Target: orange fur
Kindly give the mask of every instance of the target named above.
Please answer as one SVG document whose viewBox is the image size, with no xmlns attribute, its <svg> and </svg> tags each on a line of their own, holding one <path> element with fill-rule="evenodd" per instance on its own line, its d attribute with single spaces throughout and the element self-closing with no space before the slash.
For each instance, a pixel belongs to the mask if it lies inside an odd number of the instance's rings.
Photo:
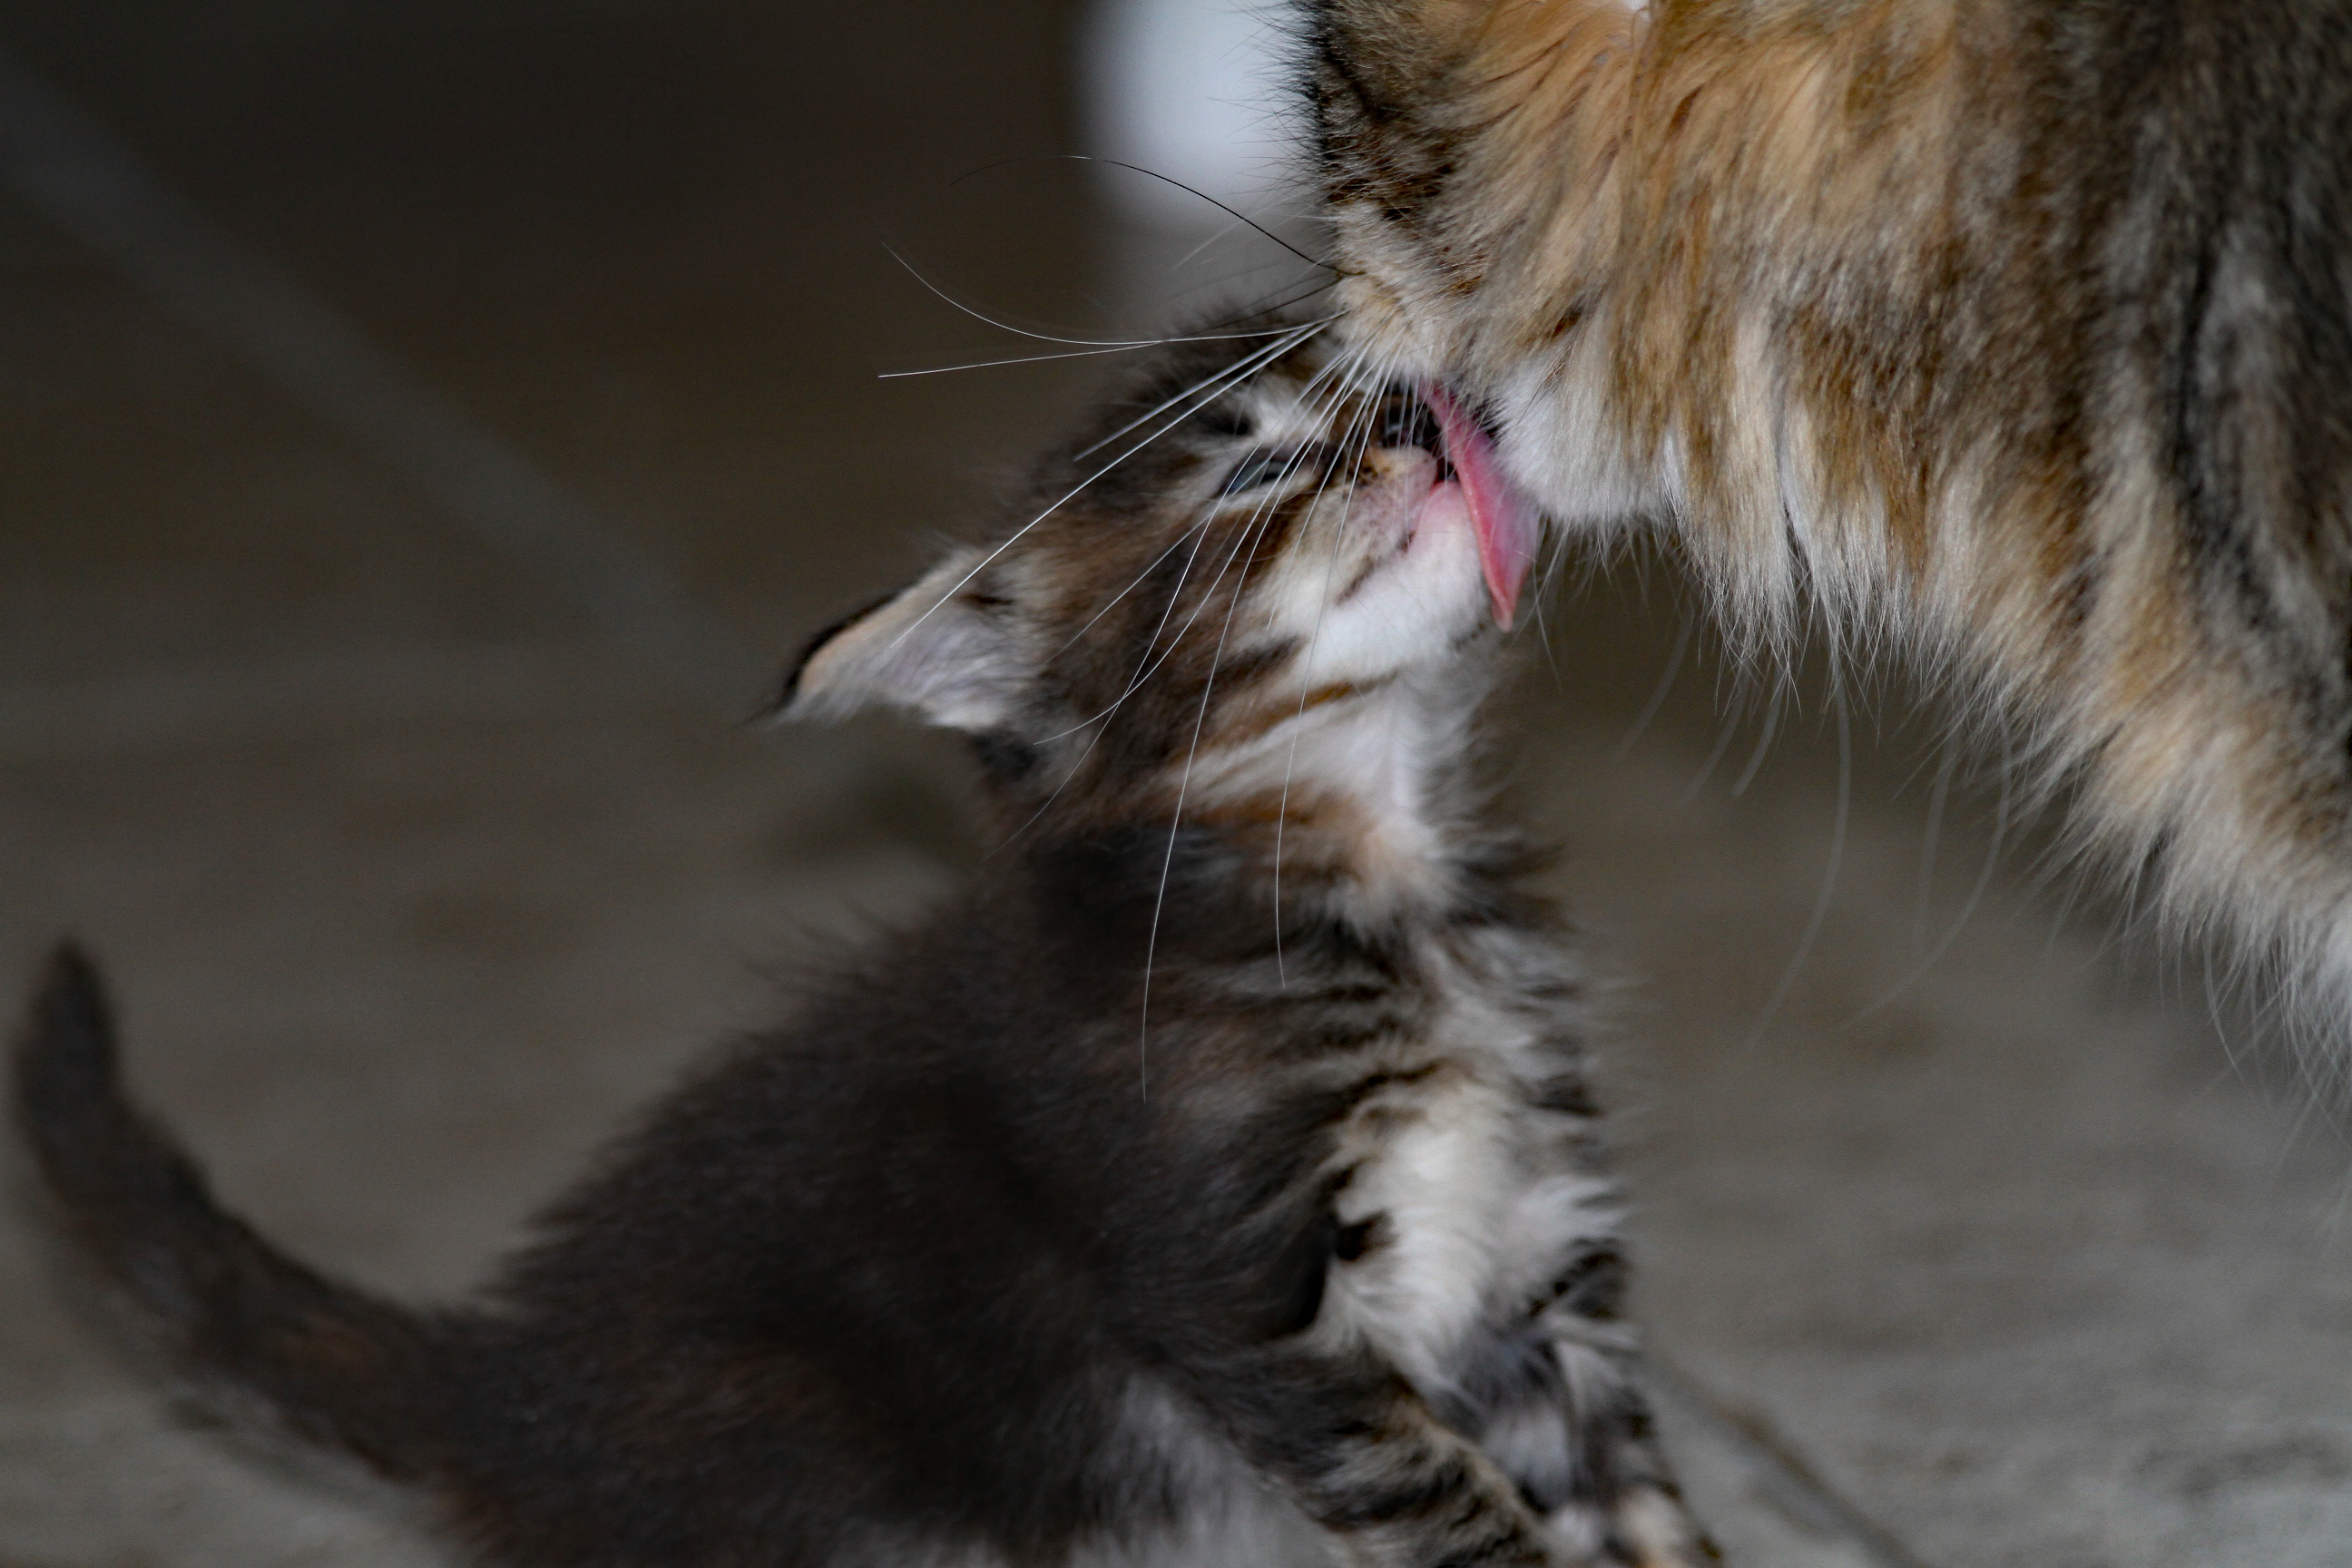
<svg viewBox="0 0 2352 1568">
<path fill-rule="evenodd" d="M 1995 700 L 2040 745 L 2043 776 L 2077 784 L 2082 835 L 2129 867 L 2155 857 L 2155 890 L 2184 921 L 2233 921 L 2261 951 L 2325 977 L 2339 1015 L 2352 999 L 2352 784 L 2344 744 L 2352 702 L 2342 651 L 2352 618 L 2352 384 L 2298 346 L 2325 340 L 2343 308 L 2304 255 L 2341 256 L 2347 238 L 2308 193 L 2352 178 L 2313 138 L 2347 135 L 2328 97 L 2352 60 L 2352 17 L 2184 0 L 2059 8 L 2019 0 L 1327 0 L 1318 91 L 1345 305 L 1358 343 L 1416 374 L 1445 375 L 1488 402 L 1517 474 L 1570 529 L 1665 515 L 1738 626 L 1768 637 L 1787 625 L 1801 583 L 1837 625 L 1893 638 Z M 2245 142 L 2245 167 L 2311 169 L 2249 240 L 2224 222 L 2242 186 L 2208 148 Z M 1356 73 L 1352 31 L 1378 17 L 1381 70 Z M 2224 66 L 2244 78 L 2239 97 L 2212 85 Z"/>
</svg>

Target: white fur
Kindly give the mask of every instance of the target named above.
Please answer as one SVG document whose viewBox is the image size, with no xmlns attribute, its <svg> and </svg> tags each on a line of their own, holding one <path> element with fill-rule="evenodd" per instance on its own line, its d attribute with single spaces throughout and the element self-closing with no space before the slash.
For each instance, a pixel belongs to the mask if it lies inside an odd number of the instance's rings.
<svg viewBox="0 0 2352 1568">
<path fill-rule="evenodd" d="M 982 731 L 1003 722 L 1032 675 L 1028 653 L 1009 624 L 988 616 L 961 593 L 982 563 L 979 551 L 957 550 L 918 582 L 828 638 L 799 673 L 782 715 L 787 720 L 839 719 L 875 702 L 904 709 L 929 722 L 968 731 Z"/>
<path fill-rule="evenodd" d="M 1360 1108 L 1338 1157 L 1356 1169 L 1337 1206 L 1342 1225 L 1384 1215 L 1390 1239 L 1358 1263 L 1336 1267 L 1316 1331 L 1339 1341 L 1360 1336 L 1391 1358 L 1426 1395 L 1453 1393 L 1461 1358 L 1475 1335 L 1517 1325 L 1516 1313 L 1579 1244 L 1613 1237 L 1617 1219 L 1607 1182 L 1561 1166 L 1562 1117 L 1530 1106 L 1527 1089 L 1550 1066 L 1549 1051 L 1530 1023 L 1493 1000 L 1494 976 L 1448 973 L 1449 1003 L 1433 1037 L 1418 1042 L 1421 1055 L 1447 1064 L 1433 1075 L 1383 1090 Z"/>
<path fill-rule="evenodd" d="M 1123 1438 L 1137 1450 L 1137 1460 L 1155 1470 L 1173 1471 L 1185 1491 L 1187 1506 L 1179 1521 L 1168 1530 L 1137 1539 L 1097 1542 L 1073 1552 L 1068 1568 L 1229 1568 L 1263 1564 L 1266 1568 L 1339 1568 L 1333 1540 L 1255 1471 L 1181 1398 L 1149 1377 L 1139 1377 L 1130 1388 L 1122 1415 Z"/>
</svg>

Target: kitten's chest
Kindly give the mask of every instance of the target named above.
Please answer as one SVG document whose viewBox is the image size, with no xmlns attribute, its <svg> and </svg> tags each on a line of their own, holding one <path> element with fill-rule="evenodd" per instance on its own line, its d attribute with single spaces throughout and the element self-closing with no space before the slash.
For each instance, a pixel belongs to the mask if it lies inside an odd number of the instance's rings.
<svg viewBox="0 0 2352 1568">
<path fill-rule="evenodd" d="M 1318 1331 L 1375 1342 L 1424 1388 L 1448 1384 L 1463 1360 L 1525 1321 L 1569 1256 L 1612 1230 L 1614 1192 L 1601 1173 L 1596 1125 L 1584 1092 L 1580 1013 L 1572 986 L 1553 968 L 1509 948 L 1440 958 L 1422 1027 L 1392 1047 L 1393 1068 L 1377 1075 L 1336 1138 L 1334 1208 L 1341 1237 Z"/>
</svg>

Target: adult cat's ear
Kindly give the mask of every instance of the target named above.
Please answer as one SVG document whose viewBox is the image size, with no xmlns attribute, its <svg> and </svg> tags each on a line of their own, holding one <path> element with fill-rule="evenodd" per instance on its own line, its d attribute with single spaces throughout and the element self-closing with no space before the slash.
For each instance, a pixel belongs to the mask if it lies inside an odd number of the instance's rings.
<svg viewBox="0 0 2352 1568">
<path fill-rule="evenodd" d="M 958 550 L 914 584 L 821 633 L 810 645 L 789 678 L 775 713 L 782 720 L 837 720 L 876 704 L 898 707 L 934 724 L 972 731 L 1000 728 L 1009 720 L 1030 668 L 1024 638 L 1007 605 L 979 590 L 973 580 L 979 551 Z"/>
</svg>

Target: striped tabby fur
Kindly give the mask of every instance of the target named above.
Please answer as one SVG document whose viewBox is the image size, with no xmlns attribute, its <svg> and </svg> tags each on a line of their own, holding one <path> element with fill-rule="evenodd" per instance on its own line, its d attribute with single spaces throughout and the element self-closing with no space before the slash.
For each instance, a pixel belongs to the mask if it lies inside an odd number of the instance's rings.
<svg viewBox="0 0 2352 1568">
<path fill-rule="evenodd" d="M 1358 343 L 1400 374 L 1449 377 L 1486 407 L 1514 473 L 1571 534 L 1664 517 L 1740 627 L 1769 638 L 1808 598 L 1861 646 L 1893 639 L 1942 679 L 1971 688 L 2038 742 L 2036 779 L 2069 790 L 2081 833 L 2183 925 L 2233 930 L 2309 1024 L 2340 1033 L 2352 1005 L 2352 10 L 2343 0 L 1315 0 L 1310 72 L 1346 306 Z"/>
<path fill-rule="evenodd" d="M 1498 659 L 1480 552 L 1427 407 L 1279 323 L 1202 342 L 1171 357 L 1038 473 L 1024 524 L 827 635 L 795 673 L 786 711 L 818 718 L 882 702 L 972 733 L 1007 840 L 968 897 L 824 976 L 785 1024 L 722 1053 L 606 1156 L 477 1304 L 420 1311 L 373 1300 L 308 1271 L 212 1204 L 197 1169 L 121 1092 L 95 974 L 69 953 L 55 968 L 17 1058 L 18 1110 L 67 1228 L 173 1369 L 245 1411 L 411 1484 L 478 1561 L 520 1568 L 1440 1568 L 1696 1563 L 1711 1554 L 1681 1516 L 1633 1384 L 1616 1212 L 1586 1079 L 1585 987 L 1551 910 L 1522 887 L 1528 852 L 1483 809 L 1469 773 L 1475 715 Z"/>
</svg>

